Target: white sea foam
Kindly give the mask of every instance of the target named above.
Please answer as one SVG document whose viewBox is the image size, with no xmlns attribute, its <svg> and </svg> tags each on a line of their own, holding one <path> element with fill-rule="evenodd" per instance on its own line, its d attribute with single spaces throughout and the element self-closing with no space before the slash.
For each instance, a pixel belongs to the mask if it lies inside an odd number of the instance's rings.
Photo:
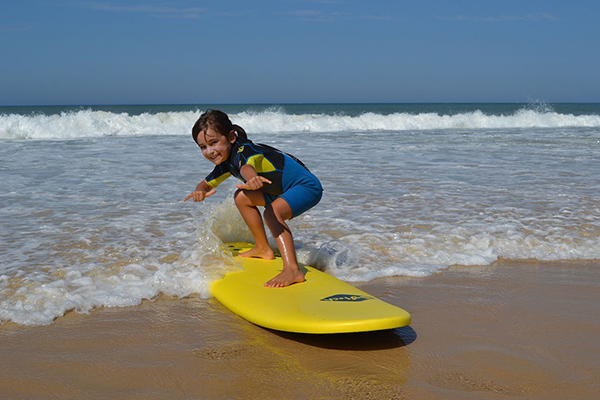
<svg viewBox="0 0 600 400">
<path fill-rule="evenodd" d="M 131 115 L 124 113 L 117 113 L 102 111 L 81 110 L 52 115 L 32 115 L 10 114 L 0 116 L 0 139 L 32 140 L 88 138 L 108 136 L 134 136 L 177 135 L 187 133 L 197 113 L 189 112 L 171 112 L 151 114 Z"/>
<path fill-rule="evenodd" d="M 116 242 L 106 238 L 115 232 L 107 232 L 103 235 L 93 237 L 85 233 L 90 227 L 81 227 L 80 232 L 86 236 L 65 235 L 60 230 L 53 232 L 24 248 L 16 248 L 10 253 L 13 262 L 3 264 L 0 269 L 0 323 L 10 321 L 24 325 L 47 325 L 70 309 L 85 314 L 98 307 L 122 307 L 140 304 L 144 299 L 152 299 L 161 294 L 180 297 L 196 294 L 203 298 L 210 297 L 210 287 L 212 283 L 238 268 L 219 240 L 208 226 L 206 217 L 199 216 L 196 220 L 196 241 L 176 255 L 161 247 L 143 249 L 153 242 L 145 243 L 152 235 L 152 231 L 140 233 L 135 244 L 125 238 L 118 238 Z M 53 244 L 54 250 L 45 250 L 48 260 L 39 260 L 33 265 L 26 262 L 28 253 L 36 249 L 45 248 L 52 235 L 62 238 L 62 244 Z M 171 234 L 170 245 L 174 246 L 177 235 Z M 90 223 L 98 229 L 111 229 L 98 224 Z M 163 228 L 164 234 L 169 230 Z"/>
<path fill-rule="evenodd" d="M 434 113 L 404 113 L 382 114 L 370 112 L 355 116 L 318 114 L 289 114 L 280 110 L 269 110 L 261 112 L 242 112 L 229 115 L 237 124 L 242 126 L 250 133 L 339 132 L 399 131 L 407 130 L 482 129 L 556 128 L 565 127 L 600 127 L 600 115 L 582 115 L 562 114 L 550 111 L 522 109 L 510 115 L 488 115 L 479 110 L 471 112 L 449 115 Z M 146 113 L 135 115 L 102 111 L 80 110 L 51 115 L 32 115 L 10 114 L 0 115 L 0 139 L 30 140 L 87 138 L 109 136 L 133 136 L 188 135 L 193 124 L 202 111 Z"/>
</svg>

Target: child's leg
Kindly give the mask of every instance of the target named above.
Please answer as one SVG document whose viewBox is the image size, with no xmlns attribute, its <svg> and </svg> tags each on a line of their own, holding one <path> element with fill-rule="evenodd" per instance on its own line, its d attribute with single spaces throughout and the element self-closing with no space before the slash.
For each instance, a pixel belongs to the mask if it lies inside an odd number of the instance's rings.
<svg viewBox="0 0 600 400">
<path fill-rule="evenodd" d="M 277 198 L 265 211 L 264 216 L 267 224 L 272 234 L 275 239 L 283 260 L 283 271 L 264 285 L 268 287 L 284 287 L 296 283 L 303 282 L 305 277 L 297 262 L 292 234 L 285 220 L 292 218 L 293 214 L 289 204 L 282 198 Z"/>
<path fill-rule="evenodd" d="M 256 243 L 256 247 L 246 252 L 238 254 L 242 257 L 256 257 L 270 260 L 274 258 L 274 253 L 268 243 L 264 226 L 260 212 L 256 206 L 265 206 L 264 197 L 261 191 L 237 190 L 234 197 L 236 206 L 250 230 Z"/>
</svg>

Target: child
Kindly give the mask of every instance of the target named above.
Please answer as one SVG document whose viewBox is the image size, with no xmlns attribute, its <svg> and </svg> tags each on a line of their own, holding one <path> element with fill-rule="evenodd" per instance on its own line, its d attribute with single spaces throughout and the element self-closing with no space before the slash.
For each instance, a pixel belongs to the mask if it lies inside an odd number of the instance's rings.
<svg viewBox="0 0 600 400">
<path fill-rule="evenodd" d="M 256 243 L 256 247 L 239 255 L 243 257 L 254 257 L 270 260 L 274 259 L 274 253 L 268 243 L 261 215 L 257 206 L 265 206 L 264 219 L 275 239 L 283 260 L 283 271 L 264 285 L 268 287 L 283 287 L 304 281 L 305 277 L 297 262 L 291 231 L 285 221 L 298 216 L 314 206 L 320 201 L 323 189 L 319 180 L 298 159 L 269 146 L 254 143 L 248 139 L 245 131 L 237 125 L 233 125 L 226 113 L 218 110 L 209 110 L 202 114 L 192 129 L 192 135 L 205 157 L 216 165 L 214 169 L 184 201 L 192 198 L 196 203 L 214 194 L 218 185 L 232 175 L 244 182 L 236 186 L 235 203 L 252 234 Z"/>
</svg>

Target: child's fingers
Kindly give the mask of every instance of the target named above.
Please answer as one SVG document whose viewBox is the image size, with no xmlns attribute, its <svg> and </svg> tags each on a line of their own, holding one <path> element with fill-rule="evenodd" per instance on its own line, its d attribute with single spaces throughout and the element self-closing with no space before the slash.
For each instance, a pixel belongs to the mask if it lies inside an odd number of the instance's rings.
<svg viewBox="0 0 600 400">
<path fill-rule="evenodd" d="M 202 201 L 206 198 L 211 196 L 216 193 L 216 189 L 213 189 L 208 192 L 198 191 L 193 192 L 184 199 L 185 202 L 191 198 L 196 202 Z"/>
<path fill-rule="evenodd" d="M 252 190 L 257 190 L 261 188 L 265 183 L 269 184 L 273 183 L 270 180 L 264 177 L 260 176 L 256 176 L 245 183 L 239 184 L 235 186 L 239 189 Z"/>
</svg>

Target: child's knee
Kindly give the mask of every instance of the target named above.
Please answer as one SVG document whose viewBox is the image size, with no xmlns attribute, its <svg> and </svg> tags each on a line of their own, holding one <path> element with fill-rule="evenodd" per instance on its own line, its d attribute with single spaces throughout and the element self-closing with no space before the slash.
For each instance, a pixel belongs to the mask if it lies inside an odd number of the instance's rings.
<svg viewBox="0 0 600 400">
<path fill-rule="evenodd" d="M 236 205 L 239 209 L 240 206 L 248 205 L 249 201 L 248 197 L 245 195 L 244 190 L 240 189 L 239 189 L 235 192 L 234 197 L 234 201 Z"/>
<path fill-rule="evenodd" d="M 274 220 L 283 221 L 291 219 L 293 217 L 293 213 L 288 203 L 282 198 L 278 198 L 277 200 L 270 204 L 270 206 L 265 209 L 265 218 L 270 218 L 271 216 Z"/>
<path fill-rule="evenodd" d="M 261 191 L 255 191 L 240 189 L 235 192 L 234 197 L 234 202 L 238 208 L 243 207 L 249 207 L 264 206 L 264 198 Z"/>
</svg>

